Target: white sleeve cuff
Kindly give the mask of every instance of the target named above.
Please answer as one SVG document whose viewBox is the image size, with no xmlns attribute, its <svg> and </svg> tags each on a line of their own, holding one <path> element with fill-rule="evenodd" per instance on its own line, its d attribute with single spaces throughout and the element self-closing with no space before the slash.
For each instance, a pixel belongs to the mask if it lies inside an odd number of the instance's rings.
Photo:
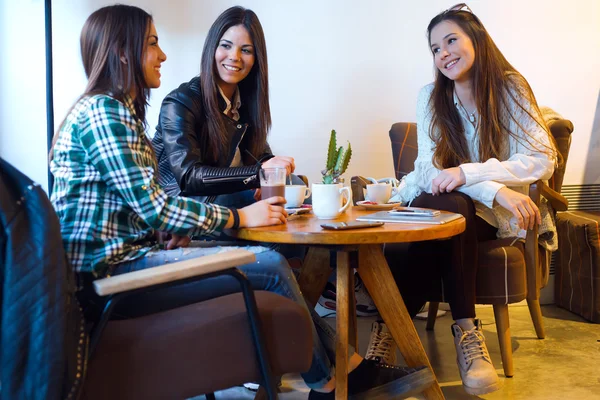
<svg viewBox="0 0 600 400">
<path fill-rule="evenodd" d="M 486 185 L 482 189 L 480 202 L 490 209 L 494 207 L 493 206 L 496 195 L 499 190 L 506 186 L 506 185 L 493 181 L 485 181 Z"/>
<path fill-rule="evenodd" d="M 459 167 L 463 172 L 465 176 L 465 185 L 468 186 L 475 184 L 481 181 L 478 165 L 478 163 L 467 163 L 459 165 Z"/>
</svg>

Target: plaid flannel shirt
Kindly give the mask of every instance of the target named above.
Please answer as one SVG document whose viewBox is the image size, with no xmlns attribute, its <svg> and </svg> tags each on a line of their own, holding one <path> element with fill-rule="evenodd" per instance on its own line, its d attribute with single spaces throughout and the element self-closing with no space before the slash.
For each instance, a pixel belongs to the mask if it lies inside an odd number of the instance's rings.
<svg viewBox="0 0 600 400">
<path fill-rule="evenodd" d="M 125 99 L 125 104 L 107 95 L 94 95 L 80 99 L 65 120 L 54 149 L 54 157 L 51 163 L 51 170 L 55 178 L 54 188 L 51 199 L 60 220 L 64 245 L 71 262 L 77 271 L 93 273 L 97 277 L 111 274 L 111 265 L 143 257 L 155 244 L 154 238 L 155 230 L 184 235 L 206 235 L 223 229 L 229 217 L 229 209 L 220 206 L 201 203 L 188 198 L 167 196 L 158 183 L 155 174 L 157 167 L 153 152 L 145 135 L 143 124 L 136 116 L 130 99 Z"/>
</svg>

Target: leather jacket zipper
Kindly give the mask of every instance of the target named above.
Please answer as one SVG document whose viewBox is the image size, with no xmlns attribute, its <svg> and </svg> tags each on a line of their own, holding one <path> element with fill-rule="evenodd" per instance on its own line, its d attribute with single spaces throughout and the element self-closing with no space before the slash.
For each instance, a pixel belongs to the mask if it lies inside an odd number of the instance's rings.
<svg viewBox="0 0 600 400">
<path fill-rule="evenodd" d="M 240 181 L 238 180 L 242 177 L 237 176 L 233 177 L 205 177 L 203 180 L 206 182 L 214 183 L 217 182 L 231 182 Z M 251 181 L 256 179 L 256 175 L 253 175 L 248 177 L 243 180 L 243 183 L 246 184 Z"/>
</svg>

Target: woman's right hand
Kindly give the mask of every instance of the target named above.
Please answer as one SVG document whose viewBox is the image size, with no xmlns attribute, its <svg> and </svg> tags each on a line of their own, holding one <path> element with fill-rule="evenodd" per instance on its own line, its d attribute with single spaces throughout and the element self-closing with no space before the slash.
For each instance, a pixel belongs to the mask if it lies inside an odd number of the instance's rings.
<svg viewBox="0 0 600 400">
<path fill-rule="evenodd" d="M 285 224 L 287 220 L 287 213 L 284 208 L 283 205 L 286 201 L 284 197 L 273 197 L 259 201 L 253 204 L 238 210 L 240 218 L 240 227 L 255 227 Z"/>
<path fill-rule="evenodd" d="M 495 201 L 510 212 L 515 216 L 521 229 L 533 229 L 536 223 L 541 225 L 541 215 L 539 209 L 530 197 L 515 191 L 507 187 L 503 187 L 496 193 Z"/>
<path fill-rule="evenodd" d="M 262 168 L 271 168 L 278 167 L 286 169 L 286 176 L 288 176 L 295 171 L 295 162 L 293 157 L 281 156 L 276 156 L 262 163 Z"/>
</svg>

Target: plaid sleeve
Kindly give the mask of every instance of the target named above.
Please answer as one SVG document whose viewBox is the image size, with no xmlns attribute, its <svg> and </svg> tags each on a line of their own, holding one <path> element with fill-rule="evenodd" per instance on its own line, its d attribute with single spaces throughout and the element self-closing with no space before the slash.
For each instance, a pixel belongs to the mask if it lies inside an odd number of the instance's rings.
<svg viewBox="0 0 600 400">
<path fill-rule="evenodd" d="M 87 112 L 87 123 L 83 128 L 80 136 L 82 145 L 92 163 L 109 189 L 117 193 L 131 209 L 153 229 L 184 235 L 189 234 L 207 235 L 224 228 L 229 217 L 229 209 L 220 206 L 201 203 L 194 200 L 181 197 L 169 197 L 158 184 L 155 175 L 155 161 L 142 127 L 124 104 L 108 96 L 102 96 L 92 103 Z"/>
</svg>

